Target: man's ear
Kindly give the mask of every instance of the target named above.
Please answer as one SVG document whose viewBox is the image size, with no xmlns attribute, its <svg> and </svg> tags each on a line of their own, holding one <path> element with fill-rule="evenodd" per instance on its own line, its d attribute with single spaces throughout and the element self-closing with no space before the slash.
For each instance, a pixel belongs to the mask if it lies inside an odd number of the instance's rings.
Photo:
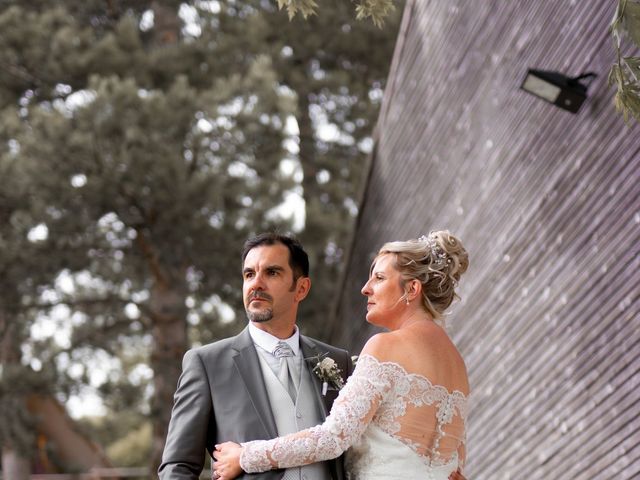
<svg viewBox="0 0 640 480">
<path fill-rule="evenodd" d="M 295 299 L 299 302 L 303 300 L 308 294 L 310 290 L 311 286 L 311 281 L 309 277 L 304 277 L 302 276 L 296 280 L 295 295 Z"/>
</svg>

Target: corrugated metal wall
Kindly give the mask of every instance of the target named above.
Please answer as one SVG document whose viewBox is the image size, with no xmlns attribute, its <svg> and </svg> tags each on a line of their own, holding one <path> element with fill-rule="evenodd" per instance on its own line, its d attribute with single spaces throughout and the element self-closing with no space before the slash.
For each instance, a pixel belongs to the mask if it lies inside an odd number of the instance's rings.
<svg viewBox="0 0 640 480">
<path fill-rule="evenodd" d="M 359 294 L 375 250 L 386 240 L 414 238 L 433 229 L 448 228 L 462 239 L 471 254 L 471 268 L 461 282 L 462 301 L 455 306 L 449 321 L 452 336 L 466 359 L 473 389 L 469 431 L 468 476 L 472 479 L 640 479 L 640 126 L 627 127 L 612 105 L 613 91 L 605 81 L 615 55 L 608 29 L 617 2 L 605 0 L 514 2 L 409 0 L 376 135 L 376 148 L 333 325 L 333 341 L 359 349 L 372 330 L 364 323 L 364 298 Z M 590 97 L 578 115 L 569 114 L 518 89 L 529 67 L 559 71 L 572 76 L 591 70 L 599 75 L 589 88 Z"/>
</svg>

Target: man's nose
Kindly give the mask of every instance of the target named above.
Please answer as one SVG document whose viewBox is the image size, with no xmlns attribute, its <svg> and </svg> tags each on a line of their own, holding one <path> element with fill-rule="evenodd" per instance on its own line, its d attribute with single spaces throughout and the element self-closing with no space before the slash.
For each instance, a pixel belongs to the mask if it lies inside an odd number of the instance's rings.
<svg viewBox="0 0 640 480">
<path fill-rule="evenodd" d="M 264 288 L 264 278 L 262 274 L 256 273 L 251 280 L 250 285 L 251 286 L 251 290 L 263 290 Z"/>
</svg>

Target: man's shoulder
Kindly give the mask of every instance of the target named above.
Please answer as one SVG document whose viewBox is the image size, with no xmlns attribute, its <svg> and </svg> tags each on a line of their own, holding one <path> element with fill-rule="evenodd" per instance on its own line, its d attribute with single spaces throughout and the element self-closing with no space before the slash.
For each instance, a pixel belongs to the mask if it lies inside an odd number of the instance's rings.
<svg viewBox="0 0 640 480">
<path fill-rule="evenodd" d="M 348 350 L 332 345 L 308 336 L 302 336 L 307 340 L 315 344 L 317 348 L 324 351 L 328 351 L 334 353 L 338 353 L 348 355 Z"/>
<path fill-rule="evenodd" d="M 204 345 L 193 347 L 186 353 L 190 355 L 195 355 L 203 357 L 210 357 L 233 352 L 238 346 L 242 332 L 238 335 L 225 338 Z"/>
</svg>

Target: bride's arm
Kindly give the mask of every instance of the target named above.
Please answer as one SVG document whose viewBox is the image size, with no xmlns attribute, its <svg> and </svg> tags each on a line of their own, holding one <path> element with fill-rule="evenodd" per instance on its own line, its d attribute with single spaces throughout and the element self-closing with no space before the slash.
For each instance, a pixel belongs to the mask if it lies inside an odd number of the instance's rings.
<svg viewBox="0 0 640 480">
<path fill-rule="evenodd" d="M 458 447 L 458 462 L 460 466 L 461 471 L 464 466 L 464 465 L 466 458 L 466 447 L 464 442 L 463 440 Z"/>
<path fill-rule="evenodd" d="M 240 463 L 243 470 L 249 473 L 255 473 L 277 468 L 286 468 L 318 462 L 338 457 L 360 437 L 375 414 L 383 400 L 392 387 L 393 376 L 377 358 L 378 354 L 384 354 L 385 347 L 380 334 L 371 338 L 364 347 L 352 375 L 348 379 L 345 385 L 334 402 L 330 414 L 323 424 L 282 437 L 270 440 L 258 440 L 242 444 Z"/>
<path fill-rule="evenodd" d="M 334 403 L 330 414 L 323 424 L 296 433 L 270 440 L 261 440 L 244 443 L 240 461 L 242 469 L 250 474 L 276 468 L 286 468 L 318 462 L 338 457 L 360 437 L 373 417 L 386 393 L 390 390 L 390 378 L 379 371 L 379 364 L 374 357 L 365 353 L 360 356 L 355 369 Z"/>
</svg>

